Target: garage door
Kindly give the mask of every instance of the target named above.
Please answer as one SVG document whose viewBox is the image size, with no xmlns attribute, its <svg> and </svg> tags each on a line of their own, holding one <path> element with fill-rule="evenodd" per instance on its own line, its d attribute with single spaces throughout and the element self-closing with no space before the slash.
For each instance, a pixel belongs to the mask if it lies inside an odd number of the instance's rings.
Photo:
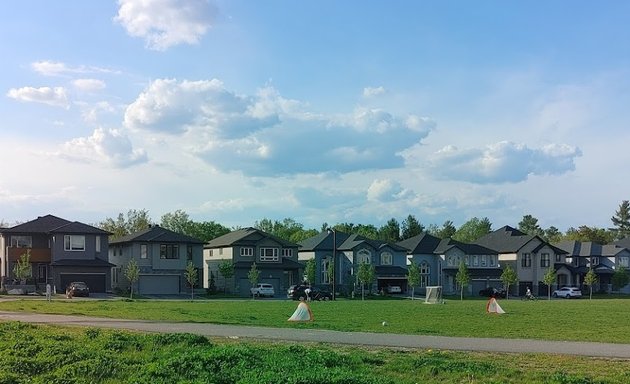
<svg viewBox="0 0 630 384">
<path fill-rule="evenodd" d="M 85 282 L 89 286 L 90 292 L 99 293 L 105 293 L 106 289 L 106 274 L 71 274 L 61 273 L 60 276 L 61 286 L 63 290 L 72 282 L 79 281 Z"/>
<path fill-rule="evenodd" d="M 139 275 L 139 294 L 180 294 L 180 275 Z"/>
</svg>

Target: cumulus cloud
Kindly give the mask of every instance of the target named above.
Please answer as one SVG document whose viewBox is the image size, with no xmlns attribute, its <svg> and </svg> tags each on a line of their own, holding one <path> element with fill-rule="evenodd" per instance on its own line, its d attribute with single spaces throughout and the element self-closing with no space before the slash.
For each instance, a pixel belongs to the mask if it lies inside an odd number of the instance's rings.
<svg viewBox="0 0 630 384">
<path fill-rule="evenodd" d="M 58 156 L 76 161 L 101 162 L 103 161 L 117 167 L 123 168 L 142 163 L 147 161 L 147 155 L 145 149 L 134 149 L 128 136 L 117 129 L 110 129 L 96 128 L 92 135 L 88 137 L 76 138 L 68 142 L 63 145 L 63 150 Z"/>
<path fill-rule="evenodd" d="M 69 108 L 69 105 L 66 90 L 62 87 L 54 87 L 56 88 L 44 87 L 37 88 L 31 87 L 23 87 L 21 88 L 13 88 L 8 91 L 7 96 L 16 100 L 27 102 L 36 102 L 58 107 Z"/>
<path fill-rule="evenodd" d="M 86 92 L 93 92 L 98 91 L 105 88 L 106 86 L 105 82 L 101 80 L 95 79 L 75 79 L 72 83 L 75 88 L 81 91 Z"/>
<path fill-rule="evenodd" d="M 399 199 L 401 195 L 405 194 L 405 191 L 398 182 L 388 179 L 377 179 L 372 182 L 367 191 L 367 201 L 377 201 L 382 202 L 393 201 Z"/>
<path fill-rule="evenodd" d="M 447 146 L 435 153 L 429 161 L 429 168 L 434 176 L 441 179 L 465 181 L 478 184 L 519 182 L 527 179 L 529 175 L 558 175 L 574 170 L 575 166 L 574 160 L 582 154 L 579 148 L 561 144 L 552 144 L 536 149 L 528 148 L 526 145 L 504 141 L 482 148 L 474 148 L 461 150 L 454 146 Z"/>
<path fill-rule="evenodd" d="M 172 46 L 184 43 L 189 44 L 195 44 L 207 32 L 215 18 L 216 10 L 207 0 L 118 0 L 119 7 L 118 14 L 114 20 L 122 25 L 130 36 L 144 38 L 147 48 L 154 50 L 163 51 Z"/>
<path fill-rule="evenodd" d="M 378 87 L 367 87 L 363 89 L 363 97 L 368 98 L 378 96 L 384 94 L 386 91 L 384 87 L 380 86 Z"/>
<path fill-rule="evenodd" d="M 63 62 L 59 62 L 46 60 L 33 62 L 30 67 L 38 73 L 47 76 L 59 76 L 75 74 L 100 73 L 119 73 L 119 71 L 100 67 L 83 65 L 79 66 L 69 66 Z"/>
</svg>

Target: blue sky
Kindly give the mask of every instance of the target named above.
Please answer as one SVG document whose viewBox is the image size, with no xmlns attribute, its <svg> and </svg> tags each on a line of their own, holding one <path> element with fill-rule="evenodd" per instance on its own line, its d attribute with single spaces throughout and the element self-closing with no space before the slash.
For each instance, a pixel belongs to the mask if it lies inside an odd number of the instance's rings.
<svg viewBox="0 0 630 384">
<path fill-rule="evenodd" d="M 611 226 L 610 218 L 622 200 L 630 198 L 629 159 L 630 52 L 627 2 L 381 1 L 262 1 L 148 0 L 36 2 L 9 1 L 0 17 L 0 96 L 1 133 L 0 219 L 9 222 L 29 220 L 47 213 L 92 224 L 130 209 L 147 209 L 156 221 L 165 213 L 183 208 L 194 220 L 214 220 L 228 226 L 248 226 L 263 218 L 278 219 L 289 217 L 316 229 L 325 223 L 349 222 L 382 225 L 392 216 L 401 221 L 411 213 L 425 225 L 452 220 L 458 225 L 473 217 L 488 217 L 495 226 L 516 225 L 525 213 L 538 217 L 543 227 Z"/>
</svg>

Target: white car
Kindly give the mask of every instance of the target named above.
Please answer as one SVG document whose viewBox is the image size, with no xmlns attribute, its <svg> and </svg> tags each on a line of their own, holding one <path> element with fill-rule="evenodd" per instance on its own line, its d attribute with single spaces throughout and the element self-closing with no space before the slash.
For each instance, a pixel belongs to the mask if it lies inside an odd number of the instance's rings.
<svg viewBox="0 0 630 384">
<path fill-rule="evenodd" d="M 250 288 L 250 291 L 253 296 L 262 297 L 272 297 L 276 294 L 274 290 L 273 285 L 266 283 L 259 283 L 254 287 Z"/>
<path fill-rule="evenodd" d="M 553 297 L 570 298 L 578 298 L 582 297 L 582 294 L 580 289 L 576 287 L 563 287 L 559 289 L 554 291 L 552 295 Z"/>
<path fill-rule="evenodd" d="M 400 286 L 388 286 L 387 288 L 387 292 L 391 294 L 396 293 L 401 293 L 402 291 Z"/>
</svg>

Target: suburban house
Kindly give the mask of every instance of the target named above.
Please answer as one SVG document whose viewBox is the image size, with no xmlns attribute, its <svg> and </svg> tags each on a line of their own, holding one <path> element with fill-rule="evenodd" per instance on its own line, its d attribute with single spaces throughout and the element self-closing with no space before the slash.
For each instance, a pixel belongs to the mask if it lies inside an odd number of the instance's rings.
<svg viewBox="0 0 630 384">
<path fill-rule="evenodd" d="M 497 251 L 498 255 L 498 261 L 502 268 L 509 264 L 517 273 L 518 281 L 517 291 L 509 293 L 523 294 L 529 286 L 534 294 L 546 294 L 547 286 L 542 282 L 542 278 L 549 268 L 554 268 L 556 272 L 556 283 L 558 287 L 569 285 L 579 285 L 579 281 L 575 281 L 572 269 L 566 264 L 566 251 L 548 243 L 536 235 L 529 235 L 509 226 L 505 226 L 478 239 L 476 243 L 487 248 Z"/>
<path fill-rule="evenodd" d="M 442 264 L 439 256 L 435 252 L 442 240 L 428 233 L 424 232 L 423 233 L 401 241 L 395 244 L 406 249 L 408 257 L 407 264 L 415 263 L 419 266 L 420 274 L 420 283 L 414 292 L 425 293 L 425 287 L 432 286 L 442 285 Z"/>
<path fill-rule="evenodd" d="M 302 263 L 314 258 L 316 265 L 316 278 L 314 284 L 319 285 L 330 285 L 333 279 L 328 273 L 328 263 L 334 263 L 334 281 L 336 293 L 350 294 L 361 287 L 356 275 L 360 264 L 365 263 L 373 265 L 375 269 L 376 287 L 377 291 L 386 290 L 388 286 L 400 286 L 402 291 L 407 291 L 407 250 L 399 245 L 376 240 L 369 239 L 357 234 L 348 234 L 331 230 L 322 232 L 301 242 L 299 252 L 299 259 Z"/>
<path fill-rule="evenodd" d="M 131 259 L 137 262 L 139 269 L 137 292 L 141 294 L 176 294 L 189 291 L 190 287 L 185 277 L 187 264 L 191 261 L 197 270 L 198 282 L 196 286 L 200 288 L 204 242 L 189 236 L 171 231 L 157 225 L 153 225 L 148 228 L 111 241 L 109 251 L 109 261 L 115 265 L 112 275 L 112 285 L 114 289 L 127 290 L 130 284 L 124 273 L 126 267 Z"/>
<path fill-rule="evenodd" d="M 32 267 L 32 278 L 30 282 L 35 285 L 38 290 L 45 290 L 46 284 L 51 284 L 57 292 L 63 292 L 70 282 L 77 281 L 86 282 L 92 292 L 106 292 L 111 291 L 111 268 L 114 266 L 107 261 L 109 232 L 77 221 L 71 221 L 51 215 L 46 215 L 25 223 L 20 224 L 10 228 L 0 228 L 0 277 L 4 286 L 10 285 L 15 277 L 13 271 L 15 264 L 22 255 L 28 252 L 30 256 L 30 263 Z"/>
<path fill-rule="evenodd" d="M 613 244 L 602 245 L 594 242 L 564 241 L 554 245 L 568 252 L 566 261 L 572 266 L 575 276 L 574 281 L 582 283 L 588 270 L 592 268 L 598 278 L 598 283 L 594 287 L 594 291 L 612 292 L 611 277 L 619 267 L 623 267 L 628 268 L 630 259 L 630 249 Z M 621 290 L 626 293 L 630 293 L 630 287 Z"/>
<path fill-rule="evenodd" d="M 268 283 L 272 285 L 277 297 L 282 292 L 286 292 L 289 286 L 300 283 L 303 278 L 304 265 L 298 262 L 298 244 L 287 241 L 257 229 L 249 227 L 236 230 L 212 240 L 205 245 L 203 250 L 204 288 L 210 288 L 210 279 L 213 279 L 216 287 L 232 293 L 236 293 L 242 296 L 249 296 L 252 285 L 248 278 L 248 274 L 255 262 L 259 274 L 258 283 Z M 227 280 L 219 271 L 219 265 L 227 261 L 234 265 L 234 275 Z"/>
</svg>

